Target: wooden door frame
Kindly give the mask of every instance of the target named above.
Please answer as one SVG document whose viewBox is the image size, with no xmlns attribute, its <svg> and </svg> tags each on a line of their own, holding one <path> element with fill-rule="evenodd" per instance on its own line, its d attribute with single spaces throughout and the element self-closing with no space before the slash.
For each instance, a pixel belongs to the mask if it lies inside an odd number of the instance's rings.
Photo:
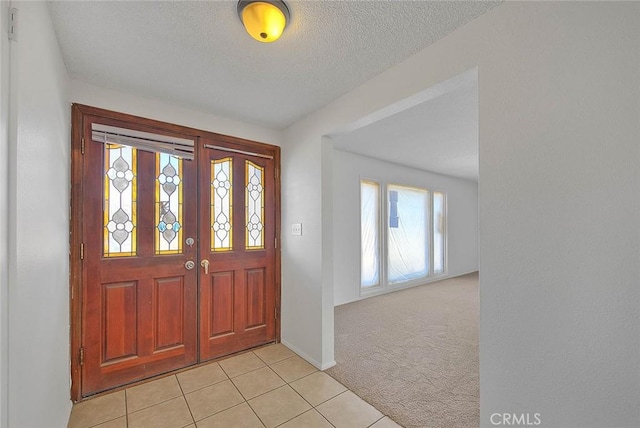
<svg viewBox="0 0 640 428">
<path fill-rule="evenodd" d="M 167 132 L 174 134 L 181 134 L 196 141 L 200 138 L 212 139 L 224 146 L 236 149 L 273 156 L 276 171 L 280 170 L 280 147 L 268 144 L 210 132 L 132 115 L 75 103 L 71 105 L 72 112 L 71 135 L 71 192 L 69 225 L 70 233 L 70 354 L 71 384 L 70 393 L 72 401 L 77 402 L 82 400 L 81 382 L 82 372 L 80 360 L 80 354 L 82 343 L 82 309 L 83 297 L 81 244 L 83 240 L 82 232 L 83 158 L 83 125 L 85 116 L 94 116 L 128 122 L 135 125 L 157 130 L 158 133 Z M 275 302 L 277 314 L 275 329 L 275 340 L 280 343 L 281 319 L 280 315 L 281 301 L 281 246 L 278 244 L 275 250 Z M 275 235 L 277 242 L 281 243 L 281 175 L 277 172 L 275 179 Z"/>
</svg>

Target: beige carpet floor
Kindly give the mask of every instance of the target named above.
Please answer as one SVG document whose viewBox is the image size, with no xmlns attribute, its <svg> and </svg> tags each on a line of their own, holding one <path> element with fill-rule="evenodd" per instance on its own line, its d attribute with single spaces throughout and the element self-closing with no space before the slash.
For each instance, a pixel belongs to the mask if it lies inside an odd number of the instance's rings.
<svg viewBox="0 0 640 428">
<path fill-rule="evenodd" d="M 423 427 L 471 428 L 479 426 L 479 354 L 478 343 L 479 315 L 478 274 L 474 273 L 335 307 L 336 365 L 327 372 L 375 407 L 406 428 Z"/>
</svg>

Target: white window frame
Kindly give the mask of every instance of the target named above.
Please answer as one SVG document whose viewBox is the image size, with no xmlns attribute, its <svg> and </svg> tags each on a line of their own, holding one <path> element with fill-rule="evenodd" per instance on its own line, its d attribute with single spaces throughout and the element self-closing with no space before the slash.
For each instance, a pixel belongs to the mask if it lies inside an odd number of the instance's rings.
<svg viewBox="0 0 640 428">
<path fill-rule="evenodd" d="M 439 189 L 385 181 L 361 176 L 359 182 L 360 186 L 359 201 L 359 209 L 362 210 L 362 193 L 361 189 L 362 183 L 370 183 L 378 185 L 378 244 L 377 248 L 378 254 L 379 283 L 375 286 L 362 286 L 362 226 L 359 220 L 360 269 L 359 274 L 359 297 L 367 297 L 424 284 L 448 276 L 448 195 L 446 191 Z M 410 280 L 392 283 L 388 280 L 388 232 L 389 208 L 388 193 L 389 187 L 397 187 L 427 191 L 429 195 L 427 199 L 427 216 L 428 220 L 427 231 L 428 248 L 429 252 L 428 259 L 428 272 L 426 276 Z M 434 229 L 434 193 L 443 193 L 443 215 L 444 219 L 443 236 L 443 272 L 435 274 Z M 360 220 L 362 214 L 360 210 Z"/>
<path fill-rule="evenodd" d="M 431 214 L 432 210 L 432 197 L 429 189 L 416 186 L 402 185 L 394 183 L 386 183 L 385 188 L 385 199 L 384 203 L 387 211 L 384 220 L 385 243 L 384 244 L 386 256 L 384 261 L 387 267 L 389 264 L 388 250 L 389 228 L 389 214 L 390 204 L 388 198 L 389 191 L 393 188 L 405 189 L 419 191 L 427 192 L 426 205 L 426 216 L 427 220 L 426 231 L 427 249 L 428 253 L 426 262 L 428 266 L 427 275 L 404 281 L 390 282 L 388 275 L 384 278 L 383 284 L 389 289 L 395 289 L 408 287 L 424 283 L 432 274 L 432 254 L 431 250 L 432 244 L 431 230 L 432 226 Z"/>
<path fill-rule="evenodd" d="M 384 238 L 382 226 L 383 212 L 382 208 L 383 202 L 383 192 L 384 184 L 379 180 L 361 177 L 359 183 L 359 209 L 362 210 L 362 183 L 376 184 L 378 188 L 378 223 L 377 225 L 378 239 L 377 251 L 378 255 L 378 285 L 372 286 L 362 286 L 362 237 L 361 210 L 359 218 L 359 245 L 360 251 L 359 264 L 360 268 L 359 273 L 359 284 L 360 296 L 366 296 L 378 294 L 384 289 L 384 284 L 386 280 L 386 269 L 385 264 L 386 256 L 383 252 L 384 245 L 381 243 Z"/>
<path fill-rule="evenodd" d="M 436 273 L 435 270 L 435 261 L 434 240 L 432 235 L 431 243 L 430 242 L 431 248 L 432 259 L 431 274 L 434 277 L 439 277 L 447 275 L 448 269 L 448 197 L 446 191 L 434 189 L 431 192 L 431 213 L 433 216 L 433 209 L 434 193 L 441 193 L 443 196 L 443 216 L 444 220 L 443 231 L 443 271 Z M 433 235 L 433 229 L 435 218 L 431 219 L 432 234 Z"/>
</svg>

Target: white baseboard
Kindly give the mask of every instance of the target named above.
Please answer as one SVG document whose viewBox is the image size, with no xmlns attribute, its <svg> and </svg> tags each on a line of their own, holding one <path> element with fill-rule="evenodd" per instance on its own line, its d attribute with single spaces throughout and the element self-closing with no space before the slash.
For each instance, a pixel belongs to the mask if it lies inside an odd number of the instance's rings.
<svg viewBox="0 0 640 428">
<path fill-rule="evenodd" d="M 395 292 L 429 284 L 466 275 L 480 271 L 476 269 L 472 271 L 452 274 L 442 274 L 429 276 L 426 280 L 424 279 L 413 280 L 397 285 L 388 285 L 383 288 L 378 286 L 374 291 L 364 291 L 361 289 L 358 297 L 338 304 L 334 304 L 334 308 L 338 306 L 344 305 L 372 297 L 379 296 Z"/>
<path fill-rule="evenodd" d="M 336 361 L 327 362 L 329 363 L 322 364 L 309 356 L 309 355 L 299 349 L 299 348 L 283 339 L 281 339 L 281 343 L 320 370 L 323 371 L 336 365 Z"/>
<path fill-rule="evenodd" d="M 325 364 L 321 366 L 320 370 L 324 371 L 336 365 L 336 363 L 334 359 L 333 361 L 326 363 Z"/>
</svg>

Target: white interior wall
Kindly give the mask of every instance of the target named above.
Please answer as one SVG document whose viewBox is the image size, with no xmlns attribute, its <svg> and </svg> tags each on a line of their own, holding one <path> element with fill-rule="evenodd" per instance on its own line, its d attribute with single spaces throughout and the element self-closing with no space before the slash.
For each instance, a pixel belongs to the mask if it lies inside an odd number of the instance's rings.
<svg viewBox="0 0 640 428">
<path fill-rule="evenodd" d="M 332 137 L 323 137 L 321 150 L 322 160 L 322 231 L 333 230 L 334 225 L 333 204 L 333 197 L 332 192 L 334 180 L 334 176 L 325 172 L 333 170 L 333 160 L 334 150 Z M 333 306 L 334 298 L 333 273 L 334 266 L 333 261 L 333 243 L 332 236 L 323 236 L 322 241 L 322 264 L 321 268 L 322 272 L 322 307 Z M 334 322 L 334 315 L 332 312 L 328 314 L 322 314 L 322 339 L 332 343 L 335 341 Z M 322 362 L 318 367 L 322 370 L 332 367 L 336 364 L 334 359 L 333 348 L 329 349 L 322 347 Z"/>
<path fill-rule="evenodd" d="M 8 427 L 7 411 L 8 367 L 8 291 L 9 285 L 8 236 L 9 214 L 9 114 L 10 86 L 9 82 L 10 58 L 10 52 L 9 41 L 7 37 L 0 37 L 0 172 L 0 217 L 0 427 Z M 0 9 L 0 34 L 8 34 L 8 6 L 6 2 Z"/>
<path fill-rule="evenodd" d="M 322 205 L 321 201 L 322 181 L 320 160 L 323 155 L 320 143 L 312 146 L 306 145 L 289 144 L 283 147 L 281 155 L 282 173 L 281 177 L 282 195 L 282 244 L 281 248 L 282 260 L 281 334 L 282 342 L 317 367 L 328 366 L 334 361 L 332 355 L 324 359 L 322 346 L 323 340 L 323 289 L 320 285 L 322 281 Z M 294 223 L 302 223 L 302 236 L 291 236 L 290 227 Z"/>
<path fill-rule="evenodd" d="M 11 88 L 15 95 L 12 108 L 13 122 L 13 167 L 10 190 L 13 210 L 9 224 L 14 231 L 8 242 L 11 273 L 9 296 L 11 319 L 9 354 L 10 379 L 2 384 L 8 388 L 8 426 L 66 426 L 71 404 L 69 397 L 68 223 L 70 142 L 70 108 L 68 99 L 80 103 L 277 145 L 281 144 L 281 132 L 212 115 L 75 81 L 68 82 L 46 6 L 40 2 L 19 2 L 20 39 L 13 50 L 15 70 L 12 74 Z M 37 405 L 38 413 L 28 410 Z M 3 102 L 9 98 L 3 90 Z"/>
<path fill-rule="evenodd" d="M 279 146 L 282 140 L 282 131 L 225 118 L 212 114 L 175 105 L 154 99 L 141 97 L 110 89 L 100 87 L 76 80 L 70 80 L 70 98 L 72 102 L 124 113 L 130 114 L 174 124 L 236 137 L 247 139 Z"/>
<path fill-rule="evenodd" d="M 10 175 L 9 258 L 10 267 L 9 296 L 8 427 L 45 427 L 66 425 L 71 407 L 69 392 L 69 293 L 68 238 L 70 147 L 70 110 L 67 95 L 67 76 L 45 2 L 13 2 L 19 13 L 18 40 L 11 43 L 11 62 L 10 163 L 12 167 Z"/>
<path fill-rule="evenodd" d="M 429 278 L 423 282 L 461 275 L 478 270 L 478 210 L 477 183 L 467 180 L 440 175 L 335 149 L 333 159 L 333 271 L 334 305 L 340 305 L 364 298 L 360 293 L 360 179 L 373 179 L 383 184 L 396 184 L 442 191 L 447 193 L 447 248 L 448 258 L 446 275 Z M 387 292 L 395 290 L 391 288 Z"/>
<path fill-rule="evenodd" d="M 323 176 L 333 171 L 321 163 L 322 137 L 476 66 L 479 78 L 479 130 L 480 319 L 481 426 L 491 426 L 491 413 L 540 413 L 543 426 L 581 427 L 632 426 L 640 425 L 640 291 L 640 233 L 637 225 L 640 214 L 640 159 L 638 155 L 640 91 L 640 3 L 578 3 L 506 2 L 287 129 L 283 152 L 283 226 L 303 222 L 303 237 L 283 235 L 283 336 L 323 364 L 334 357 L 325 319 L 332 317 L 333 307 L 321 298 L 327 283 L 321 256 L 322 242 L 331 242 L 334 230 L 322 230 Z"/>
</svg>

